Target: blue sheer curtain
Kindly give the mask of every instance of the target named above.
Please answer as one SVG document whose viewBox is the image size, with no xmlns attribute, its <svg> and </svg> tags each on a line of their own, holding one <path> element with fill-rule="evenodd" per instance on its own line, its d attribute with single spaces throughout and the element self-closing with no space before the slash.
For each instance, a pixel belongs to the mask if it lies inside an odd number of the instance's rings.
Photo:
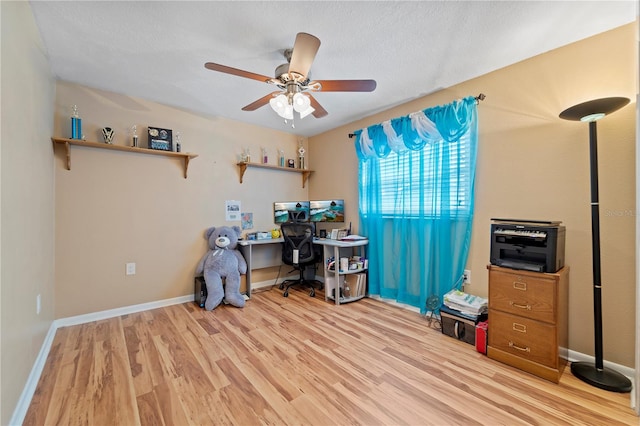
<svg viewBox="0 0 640 426">
<path fill-rule="evenodd" d="M 469 250 L 473 217 L 473 195 L 477 146 L 477 101 L 473 96 L 441 106 L 431 108 L 356 131 L 355 146 L 359 160 L 360 232 L 369 238 L 369 293 L 417 307 L 425 314 L 427 297 L 437 295 L 441 301 L 444 294 L 460 285 Z"/>
</svg>

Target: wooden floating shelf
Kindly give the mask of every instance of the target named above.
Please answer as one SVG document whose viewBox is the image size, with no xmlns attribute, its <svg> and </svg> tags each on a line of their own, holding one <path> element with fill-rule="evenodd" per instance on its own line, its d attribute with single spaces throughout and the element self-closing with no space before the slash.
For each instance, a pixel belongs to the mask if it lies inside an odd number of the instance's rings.
<svg viewBox="0 0 640 426">
<path fill-rule="evenodd" d="M 302 187 L 304 188 L 307 181 L 310 175 L 313 171 L 311 170 L 295 168 L 283 167 L 275 166 L 266 164 L 256 163 L 239 162 L 237 164 L 240 170 L 240 183 L 243 184 L 243 177 L 247 167 L 252 167 L 283 171 L 299 173 L 302 174 Z"/>
<path fill-rule="evenodd" d="M 53 145 L 61 145 L 65 147 L 66 151 L 66 166 L 67 170 L 71 170 L 71 159 L 70 146 L 73 145 L 96 148 L 147 154 L 164 156 L 184 159 L 184 177 L 186 180 L 189 161 L 199 156 L 196 154 L 157 150 L 135 147 L 94 142 L 84 141 L 84 140 L 61 138 L 52 138 Z"/>
</svg>

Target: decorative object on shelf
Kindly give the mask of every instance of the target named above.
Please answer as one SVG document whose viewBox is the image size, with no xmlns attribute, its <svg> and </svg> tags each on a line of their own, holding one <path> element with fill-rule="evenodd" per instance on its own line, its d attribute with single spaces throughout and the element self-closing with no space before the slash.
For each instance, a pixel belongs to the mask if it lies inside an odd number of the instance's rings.
<svg viewBox="0 0 640 426">
<path fill-rule="evenodd" d="M 172 136 L 172 129 L 165 129 L 154 127 L 148 127 L 148 148 L 151 149 L 167 151 L 173 151 Z"/>
<path fill-rule="evenodd" d="M 625 106 L 630 102 L 628 98 L 618 97 L 612 97 L 593 100 L 573 106 L 560 113 L 559 117 L 567 120 L 589 122 L 591 197 L 592 245 L 592 254 L 594 321 L 595 364 L 588 362 L 571 362 L 571 373 L 590 385 L 610 391 L 619 392 L 630 392 L 632 388 L 631 382 L 627 377 L 616 371 L 603 365 L 602 309 L 601 293 L 602 289 L 600 263 L 599 208 L 598 179 L 597 132 L 596 121 Z"/>
<path fill-rule="evenodd" d="M 262 163 L 264 164 L 268 164 L 268 158 L 267 149 L 263 147 L 262 150 Z"/>
<path fill-rule="evenodd" d="M 305 156 L 305 151 L 302 140 L 300 140 L 299 143 L 298 153 L 299 161 L 299 168 L 301 169 L 305 169 L 305 159 L 304 154 Z"/>
<path fill-rule="evenodd" d="M 288 159 L 287 164 L 289 168 L 295 168 L 295 160 L 293 159 Z"/>
<path fill-rule="evenodd" d="M 179 131 L 177 131 L 176 134 L 176 152 L 181 152 L 181 135 Z"/>
<path fill-rule="evenodd" d="M 105 127 L 102 129 L 102 133 L 104 140 L 104 142 L 108 144 L 112 144 L 113 143 L 114 131 L 111 127 Z"/>
<path fill-rule="evenodd" d="M 250 149 L 248 148 L 246 148 L 244 154 L 245 162 L 251 162 L 251 156 Z"/>
<path fill-rule="evenodd" d="M 279 166 L 281 167 L 285 167 L 285 164 L 284 151 L 281 149 L 278 150 L 279 156 Z"/>
<path fill-rule="evenodd" d="M 132 128 L 132 147 L 138 147 L 138 140 L 137 129 L 137 125 L 133 125 Z"/>
<path fill-rule="evenodd" d="M 77 105 L 73 105 L 72 109 L 71 124 L 71 139 L 79 139 L 79 140 L 83 139 L 82 128 L 82 121 L 78 114 Z"/>
</svg>

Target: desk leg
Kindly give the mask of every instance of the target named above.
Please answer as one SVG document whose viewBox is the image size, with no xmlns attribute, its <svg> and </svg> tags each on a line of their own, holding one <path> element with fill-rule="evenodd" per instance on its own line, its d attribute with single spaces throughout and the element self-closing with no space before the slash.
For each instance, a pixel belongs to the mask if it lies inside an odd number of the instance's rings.
<svg viewBox="0 0 640 426">
<path fill-rule="evenodd" d="M 246 294 L 250 299 L 251 295 L 251 285 L 252 255 L 252 245 L 246 246 L 240 246 L 243 255 L 247 264 L 246 281 Z"/>
<path fill-rule="evenodd" d="M 340 250 L 338 246 L 334 246 L 334 269 L 335 279 L 336 285 L 334 297 L 336 305 L 340 305 L 340 274 L 339 270 L 340 258 Z"/>
</svg>

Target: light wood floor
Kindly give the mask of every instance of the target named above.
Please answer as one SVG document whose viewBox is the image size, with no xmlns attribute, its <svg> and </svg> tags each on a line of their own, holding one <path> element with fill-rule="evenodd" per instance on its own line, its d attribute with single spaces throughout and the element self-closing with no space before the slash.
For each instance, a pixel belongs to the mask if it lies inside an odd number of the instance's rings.
<svg viewBox="0 0 640 426">
<path fill-rule="evenodd" d="M 629 394 L 610 393 L 585 384 L 572 376 L 568 367 L 557 385 L 494 361 L 477 352 L 473 346 L 457 341 L 428 326 L 425 317 L 369 298 L 338 307 L 324 301 L 322 291 L 311 299 L 306 292 L 292 290 L 287 299 L 276 288 L 253 295 L 243 309 L 222 306 L 209 313 L 189 303 L 59 329 L 23 425 L 232 425 L 347 425 L 527 425 L 639 425 L 638 418 L 629 407 Z"/>
</svg>

